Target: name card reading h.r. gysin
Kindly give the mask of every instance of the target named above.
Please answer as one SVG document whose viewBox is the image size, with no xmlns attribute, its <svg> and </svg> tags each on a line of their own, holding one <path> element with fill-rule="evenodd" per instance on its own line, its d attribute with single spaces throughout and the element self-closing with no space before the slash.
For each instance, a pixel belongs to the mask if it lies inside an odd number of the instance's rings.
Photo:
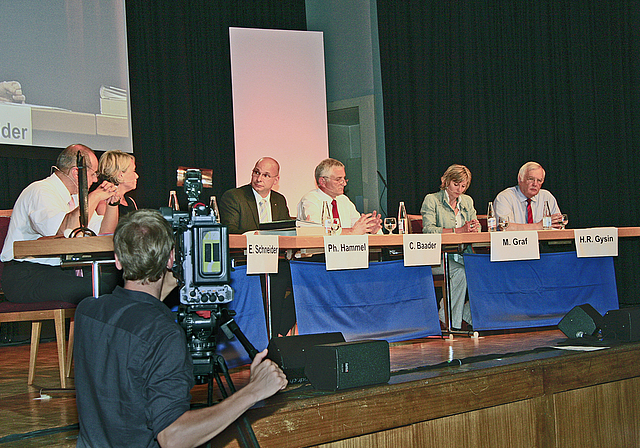
<svg viewBox="0 0 640 448">
<path fill-rule="evenodd" d="M 441 234 L 403 234 L 403 241 L 404 266 L 440 265 L 441 261 Z"/>
<path fill-rule="evenodd" d="M 618 229 L 613 227 L 608 228 L 601 228 L 579 229 L 574 230 L 575 241 L 577 257 L 591 257 L 614 256 L 618 256 Z"/>
<path fill-rule="evenodd" d="M 324 237 L 324 243 L 326 267 L 327 270 L 355 269 L 365 268 L 369 268 L 369 252 L 368 235 L 349 235 L 347 236 L 328 236 Z"/>
<path fill-rule="evenodd" d="M 490 258 L 492 262 L 497 261 L 506 261 L 540 259 L 538 240 L 538 235 L 537 231 L 505 231 L 503 232 L 491 232 L 491 253 Z"/>
<path fill-rule="evenodd" d="M 279 239 L 277 235 L 247 235 L 247 274 L 254 274 L 277 273 L 278 269 L 279 243 Z"/>
</svg>

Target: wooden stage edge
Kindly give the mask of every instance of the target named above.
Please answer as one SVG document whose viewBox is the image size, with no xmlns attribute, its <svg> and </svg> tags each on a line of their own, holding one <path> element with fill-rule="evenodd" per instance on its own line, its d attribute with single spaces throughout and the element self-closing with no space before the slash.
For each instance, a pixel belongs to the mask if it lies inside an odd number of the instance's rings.
<svg viewBox="0 0 640 448">
<path fill-rule="evenodd" d="M 640 343 L 624 343 L 601 350 L 586 352 L 562 350 L 549 346 L 503 356 L 484 356 L 448 367 L 402 370 L 393 374 L 388 384 L 328 393 L 316 391 L 309 384 L 291 388 L 266 401 L 262 407 L 251 409 L 246 413 L 261 447 L 392 447 L 580 447 L 593 446 L 622 447 L 640 446 Z M 215 439 L 216 446 L 241 447 L 236 427 L 231 427 Z M 558 330 L 556 343 L 567 341 Z"/>
</svg>

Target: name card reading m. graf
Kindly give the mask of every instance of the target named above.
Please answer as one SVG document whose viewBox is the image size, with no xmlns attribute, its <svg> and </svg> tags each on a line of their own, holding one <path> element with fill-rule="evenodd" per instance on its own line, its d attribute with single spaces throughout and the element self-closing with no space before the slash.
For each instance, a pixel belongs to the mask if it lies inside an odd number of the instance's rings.
<svg viewBox="0 0 640 448">
<path fill-rule="evenodd" d="M 440 265 L 441 261 L 441 234 L 403 234 L 403 241 L 404 266 Z"/>
<path fill-rule="evenodd" d="M 538 240 L 538 235 L 537 231 L 506 231 L 504 232 L 491 232 L 491 252 L 490 259 L 492 262 L 497 261 L 506 261 L 540 259 Z"/>
<path fill-rule="evenodd" d="M 278 269 L 279 243 L 278 235 L 247 235 L 247 274 L 254 274 L 277 273 Z"/>
<path fill-rule="evenodd" d="M 574 233 L 577 257 L 590 257 L 613 256 L 618 256 L 618 229 L 613 227 L 605 228 L 575 229 Z"/>
<path fill-rule="evenodd" d="M 354 269 L 369 268 L 369 252 L 368 235 L 349 235 L 347 236 L 324 236 L 324 242 L 326 269 L 329 270 Z"/>
</svg>

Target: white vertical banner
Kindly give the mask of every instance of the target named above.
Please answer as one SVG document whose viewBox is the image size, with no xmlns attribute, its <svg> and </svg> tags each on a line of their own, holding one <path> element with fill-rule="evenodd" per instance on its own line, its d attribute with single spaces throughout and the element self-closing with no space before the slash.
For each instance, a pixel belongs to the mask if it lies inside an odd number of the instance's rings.
<svg viewBox="0 0 640 448">
<path fill-rule="evenodd" d="M 295 206 L 302 196 L 315 187 L 314 170 L 318 163 L 328 156 L 328 135 L 323 38 L 322 32 L 240 28 L 230 27 L 229 32 L 230 40 L 234 129 L 237 185 L 249 184 L 252 167 L 260 157 L 271 156 L 280 162 L 280 181 L 273 188 L 286 196 L 291 214 L 295 214 Z"/>
</svg>

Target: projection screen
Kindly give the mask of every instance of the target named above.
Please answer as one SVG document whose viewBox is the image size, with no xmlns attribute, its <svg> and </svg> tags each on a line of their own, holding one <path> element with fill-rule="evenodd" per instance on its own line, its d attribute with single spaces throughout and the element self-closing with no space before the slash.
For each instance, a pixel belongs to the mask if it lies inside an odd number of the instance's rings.
<svg viewBox="0 0 640 448">
<path fill-rule="evenodd" d="M 0 37 L 2 56 L 0 60 L 0 143 L 5 144 L 61 148 L 73 143 L 82 142 L 97 150 L 117 149 L 132 152 L 129 97 L 129 91 L 124 0 L 8 0 L 2 2 Z"/>
</svg>

